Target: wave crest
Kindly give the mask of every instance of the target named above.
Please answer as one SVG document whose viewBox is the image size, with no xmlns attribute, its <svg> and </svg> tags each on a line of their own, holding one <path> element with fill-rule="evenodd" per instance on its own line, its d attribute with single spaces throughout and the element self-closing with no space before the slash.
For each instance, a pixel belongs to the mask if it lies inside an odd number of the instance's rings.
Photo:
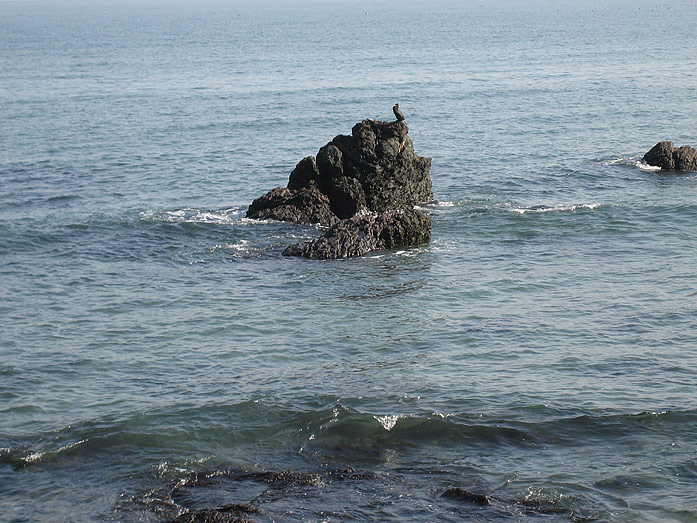
<svg viewBox="0 0 697 523">
<path fill-rule="evenodd" d="M 519 207 L 511 205 L 504 210 L 511 212 L 520 214 L 535 213 L 562 212 L 588 211 L 592 211 L 604 205 L 601 203 L 584 203 L 580 204 L 568 204 L 546 205 L 537 205 L 526 207 Z"/>
<path fill-rule="evenodd" d="M 218 224 L 225 225 L 239 222 L 244 220 L 244 208 L 238 207 L 215 210 L 203 210 L 192 208 L 188 208 L 170 211 L 158 211 L 152 210 L 144 211 L 139 213 L 140 219 L 144 221 L 155 221 L 171 223 L 189 223 Z"/>
</svg>

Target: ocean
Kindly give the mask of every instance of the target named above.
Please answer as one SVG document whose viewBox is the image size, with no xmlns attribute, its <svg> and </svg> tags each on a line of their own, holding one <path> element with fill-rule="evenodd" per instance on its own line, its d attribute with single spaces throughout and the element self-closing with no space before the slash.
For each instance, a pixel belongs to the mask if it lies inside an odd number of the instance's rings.
<svg viewBox="0 0 697 523">
<path fill-rule="evenodd" d="M 697 147 L 697 4 L 694 0 L 358 1 L 52 1 L 0 1 L 0 520 L 10 522 L 71 521 L 202 521 L 208 508 L 224 520 L 335 522 L 342 521 L 697 521 L 697 173 L 663 173 L 641 163 L 642 155 L 661 139 Z M 431 157 L 434 201 L 423 206 L 434 221 L 430 244 L 324 262 L 281 256 L 286 245 L 322 234 L 318 227 L 245 219 L 246 206 L 273 187 L 285 185 L 296 163 L 365 118 L 390 120 L 397 101 L 404 112 L 417 155 Z"/>
</svg>

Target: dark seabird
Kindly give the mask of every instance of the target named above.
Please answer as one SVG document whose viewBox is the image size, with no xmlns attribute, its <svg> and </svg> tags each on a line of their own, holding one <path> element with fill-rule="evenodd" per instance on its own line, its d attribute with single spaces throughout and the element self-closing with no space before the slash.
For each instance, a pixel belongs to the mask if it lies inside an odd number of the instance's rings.
<svg viewBox="0 0 697 523">
<path fill-rule="evenodd" d="M 404 121 L 405 119 L 404 115 L 403 114 L 399 108 L 399 104 L 395 104 L 393 107 L 393 111 L 397 119 L 397 121 Z"/>
</svg>

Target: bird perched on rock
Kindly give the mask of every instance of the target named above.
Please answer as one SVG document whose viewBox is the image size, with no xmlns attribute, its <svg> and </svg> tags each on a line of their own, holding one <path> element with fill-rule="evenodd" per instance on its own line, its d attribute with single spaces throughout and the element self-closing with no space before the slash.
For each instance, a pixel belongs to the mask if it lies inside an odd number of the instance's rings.
<svg viewBox="0 0 697 523">
<path fill-rule="evenodd" d="M 397 102 L 393 107 L 393 111 L 397 119 L 397 121 L 404 121 L 405 119 L 404 115 L 403 114 L 399 108 L 399 104 Z"/>
</svg>

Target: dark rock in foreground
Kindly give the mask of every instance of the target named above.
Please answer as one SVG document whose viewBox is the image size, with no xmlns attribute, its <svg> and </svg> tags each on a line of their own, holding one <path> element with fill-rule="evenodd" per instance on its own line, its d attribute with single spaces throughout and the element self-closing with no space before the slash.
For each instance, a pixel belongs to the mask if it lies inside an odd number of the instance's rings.
<svg viewBox="0 0 697 523">
<path fill-rule="evenodd" d="M 387 499 L 394 516 L 414 514 L 424 508 L 421 501 L 424 496 L 430 497 L 429 512 L 432 516 L 423 520 L 450 519 L 459 515 L 461 519 L 506 519 L 517 520 L 550 516 L 555 520 L 592 521 L 600 519 L 591 513 L 586 517 L 579 516 L 578 509 L 555 497 L 509 497 L 469 490 L 459 486 L 451 486 L 438 495 L 418 478 L 410 479 L 411 474 L 358 471 L 350 467 L 341 469 L 321 469 L 316 472 L 286 469 L 281 471 L 234 469 L 192 472 L 178 479 L 168 487 L 150 489 L 131 499 L 136 505 L 128 504 L 123 508 L 130 513 L 143 503 L 153 514 L 153 518 L 144 515 L 143 520 L 157 519 L 174 523 L 253 523 L 257 521 L 278 521 L 295 520 L 314 520 L 320 514 L 322 519 L 366 521 L 365 507 L 384 507 Z M 407 495 L 394 498 L 395 484 Z M 359 499 L 361 507 L 356 511 L 351 506 Z M 414 496 L 409 494 L 409 489 L 413 489 Z"/>
<path fill-rule="evenodd" d="M 413 206 L 432 199 L 430 172 L 431 159 L 416 155 L 404 121 L 384 122 L 367 119 L 353 126 L 351 136 L 339 135 L 319 150 L 316 158 L 310 156 L 301 160 L 290 175 L 287 188 L 277 188 L 252 202 L 247 212 L 247 217 L 261 219 L 273 219 L 303 224 L 313 223 L 331 227 L 325 235 L 308 243 L 289 246 L 283 254 L 325 259 L 358 256 L 373 250 L 411 246 L 430 241 L 431 220 Z"/>
<path fill-rule="evenodd" d="M 650 151 L 645 154 L 643 158 L 646 163 L 653 166 L 659 167 L 663 170 L 680 171 L 697 171 L 697 150 L 688 146 L 683 146 L 675 149 L 674 143 L 670 141 L 662 141 L 655 145 Z"/>
<path fill-rule="evenodd" d="M 254 520 L 246 514 L 254 514 L 259 513 L 259 509 L 249 504 L 232 504 L 214 509 L 210 509 L 188 510 L 170 521 L 170 523 L 254 523 Z"/>
<path fill-rule="evenodd" d="M 518 513 L 522 508 L 522 513 L 535 516 L 544 515 L 566 514 L 570 516 L 572 512 L 567 508 L 560 506 L 555 500 L 546 500 L 524 499 L 517 500 L 503 499 L 475 492 L 470 491 L 461 487 L 451 487 L 444 491 L 441 497 L 457 502 L 469 504 L 476 506 L 485 507 L 491 506 L 499 510 L 504 506 L 509 509 L 513 509 Z"/>
<path fill-rule="evenodd" d="M 288 469 L 279 472 L 251 472 L 241 477 L 251 479 L 274 485 L 278 487 L 287 488 L 301 486 L 320 486 L 324 485 L 324 481 L 318 473 L 304 472 L 295 471 Z"/>
</svg>

